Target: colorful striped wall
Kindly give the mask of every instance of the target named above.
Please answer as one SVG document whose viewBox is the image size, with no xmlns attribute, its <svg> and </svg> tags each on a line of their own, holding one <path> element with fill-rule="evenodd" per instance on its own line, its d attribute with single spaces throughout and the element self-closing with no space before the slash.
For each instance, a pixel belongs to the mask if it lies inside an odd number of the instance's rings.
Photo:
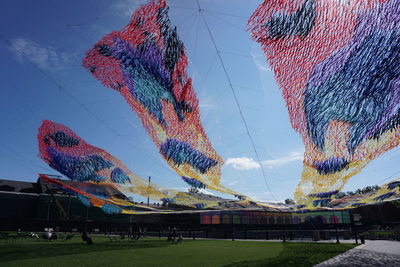
<svg viewBox="0 0 400 267">
<path fill-rule="evenodd" d="M 246 211 L 211 211 L 213 212 L 202 213 L 200 216 L 200 224 L 238 224 L 261 225 L 301 224 L 305 223 L 330 224 L 350 224 L 350 215 L 348 211 L 329 211 L 317 212 L 295 213 L 268 212 Z"/>
</svg>

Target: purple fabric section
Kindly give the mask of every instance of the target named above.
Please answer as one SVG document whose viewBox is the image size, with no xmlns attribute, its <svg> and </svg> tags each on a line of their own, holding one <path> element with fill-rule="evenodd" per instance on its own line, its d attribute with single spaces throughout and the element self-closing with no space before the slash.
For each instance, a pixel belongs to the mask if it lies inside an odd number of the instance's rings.
<svg viewBox="0 0 400 267">
<path fill-rule="evenodd" d="M 365 15 L 361 17 L 361 22 L 358 27 L 357 31 L 357 35 L 359 35 L 363 38 L 372 31 L 391 32 L 396 30 L 399 31 L 400 29 L 399 25 L 400 21 L 400 4 L 398 0 L 389 0 L 368 11 Z M 382 116 L 380 121 L 371 129 L 368 132 L 366 136 L 369 136 L 376 131 L 385 125 L 390 119 L 397 111 L 399 107 L 398 106 L 400 102 L 400 76 L 392 85 L 393 96 L 392 97 L 387 108 Z M 369 32 L 365 29 L 370 29 Z"/>
<path fill-rule="evenodd" d="M 355 29 L 354 37 L 350 43 L 341 49 L 335 54 L 315 66 L 313 73 L 308 82 L 308 87 L 315 87 L 325 82 L 335 73 L 343 68 L 352 52 L 358 48 L 366 37 L 372 33 L 380 32 L 389 34 L 391 32 L 400 30 L 400 4 L 398 0 L 390 0 L 380 4 L 364 13 L 359 15 L 358 20 L 360 22 Z M 400 100 L 400 78 L 391 84 L 393 94 L 385 111 L 381 116 L 380 120 L 366 133 L 366 138 L 381 128 L 389 121 L 391 117 L 395 115 L 399 108 Z"/>
<path fill-rule="evenodd" d="M 391 0 L 383 3 L 363 14 L 359 16 L 358 21 L 361 21 L 355 30 L 354 37 L 349 45 L 346 46 L 341 49 L 335 54 L 315 66 L 313 73 L 308 83 L 309 87 L 314 87 L 324 82 L 336 72 L 344 66 L 352 52 L 357 49 L 366 36 L 372 33 L 372 31 L 392 31 L 399 27 L 400 19 L 400 9 L 398 0 Z"/>
<path fill-rule="evenodd" d="M 400 107 L 400 78 L 399 78 L 393 83 L 392 87 L 393 93 L 394 93 L 387 108 L 382 116 L 381 120 L 372 128 L 369 130 L 366 136 L 369 136 L 380 129 L 381 128 L 391 119 L 391 117 L 395 116 L 398 111 Z"/>
<path fill-rule="evenodd" d="M 133 95 L 135 92 L 134 80 L 131 76 L 130 70 L 126 67 L 129 66 L 136 68 L 149 68 L 141 73 L 145 73 L 149 71 L 157 74 L 158 78 L 168 84 L 172 83 L 171 82 L 171 75 L 164 65 L 163 57 L 162 53 L 159 49 L 154 42 L 149 41 L 143 44 L 143 49 L 144 50 L 140 51 L 127 42 L 119 38 L 116 38 L 114 47 L 112 47 L 112 51 L 113 57 L 121 60 L 121 64 L 125 66 L 124 68 L 121 65 L 125 83 Z M 138 64 L 139 61 L 142 64 Z M 136 72 L 140 72 L 137 69 Z"/>
</svg>

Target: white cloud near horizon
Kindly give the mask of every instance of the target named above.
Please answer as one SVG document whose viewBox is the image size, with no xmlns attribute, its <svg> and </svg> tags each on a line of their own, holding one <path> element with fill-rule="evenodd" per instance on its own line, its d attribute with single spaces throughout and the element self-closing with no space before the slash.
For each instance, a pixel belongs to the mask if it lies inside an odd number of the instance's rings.
<svg viewBox="0 0 400 267">
<path fill-rule="evenodd" d="M 302 161 L 303 159 L 303 152 L 293 151 L 295 152 L 290 152 L 288 156 L 283 157 L 270 160 L 265 160 L 261 162 L 263 166 L 268 167 L 266 168 L 272 169 L 276 167 L 282 166 L 295 161 Z M 247 170 L 256 169 L 260 168 L 260 164 L 258 162 L 251 158 L 245 157 L 239 157 L 235 158 L 228 158 L 225 164 L 228 166 L 232 166 L 234 169 L 241 170 Z"/>
<path fill-rule="evenodd" d="M 43 46 L 24 38 L 19 38 L 12 40 L 12 46 L 20 52 L 14 51 L 18 59 L 22 61 L 22 57 L 20 53 L 22 53 L 40 68 L 49 71 L 56 72 L 64 70 L 73 63 L 74 54 L 70 53 L 57 51 L 54 47 L 48 46 Z"/>
<path fill-rule="evenodd" d="M 253 158 L 243 157 L 240 157 L 236 158 L 228 158 L 225 164 L 228 166 L 232 166 L 234 169 L 241 170 L 245 170 L 256 169 L 260 168 L 260 164 L 252 159 Z"/>
<path fill-rule="evenodd" d="M 268 168 L 272 169 L 272 168 L 288 164 L 288 163 L 296 161 L 302 161 L 304 157 L 303 154 L 303 152 L 290 152 L 289 155 L 284 157 L 275 159 L 262 161 L 262 164 Z"/>
</svg>

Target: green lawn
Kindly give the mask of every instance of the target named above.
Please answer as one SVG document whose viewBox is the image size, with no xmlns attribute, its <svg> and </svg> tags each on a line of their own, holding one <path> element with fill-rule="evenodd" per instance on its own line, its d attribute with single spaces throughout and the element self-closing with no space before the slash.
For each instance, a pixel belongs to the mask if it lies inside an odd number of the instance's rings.
<svg viewBox="0 0 400 267">
<path fill-rule="evenodd" d="M 25 240 L 12 243 L 0 243 L 0 266 L 54 266 L 59 267 L 66 266 L 70 267 L 87 266 L 189 266 L 286 266 L 311 266 L 325 260 L 354 247 L 350 244 L 330 244 L 296 243 L 261 242 L 213 240 L 184 240 L 177 244 L 172 244 L 162 239 L 147 239 L 136 241 L 125 240 L 110 242 L 104 237 L 93 237 L 94 245 L 83 244 L 79 237 L 68 241 L 57 241 L 53 242 Z"/>
</svg>

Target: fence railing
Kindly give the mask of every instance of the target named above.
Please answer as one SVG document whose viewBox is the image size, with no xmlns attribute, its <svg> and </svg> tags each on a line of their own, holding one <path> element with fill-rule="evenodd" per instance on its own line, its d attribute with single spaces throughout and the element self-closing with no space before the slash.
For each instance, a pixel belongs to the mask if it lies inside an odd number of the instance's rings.
<svg viewBox="0 0 400 267">
<path fill-rule="evenodd" d="M 364 235 L 366 239 L 375 240 L 396 240 L 400 241 L 400 230 L 368 230 L 370 231 L 365 231 L 360 234 L 363 234 Z"/>
</svg>

